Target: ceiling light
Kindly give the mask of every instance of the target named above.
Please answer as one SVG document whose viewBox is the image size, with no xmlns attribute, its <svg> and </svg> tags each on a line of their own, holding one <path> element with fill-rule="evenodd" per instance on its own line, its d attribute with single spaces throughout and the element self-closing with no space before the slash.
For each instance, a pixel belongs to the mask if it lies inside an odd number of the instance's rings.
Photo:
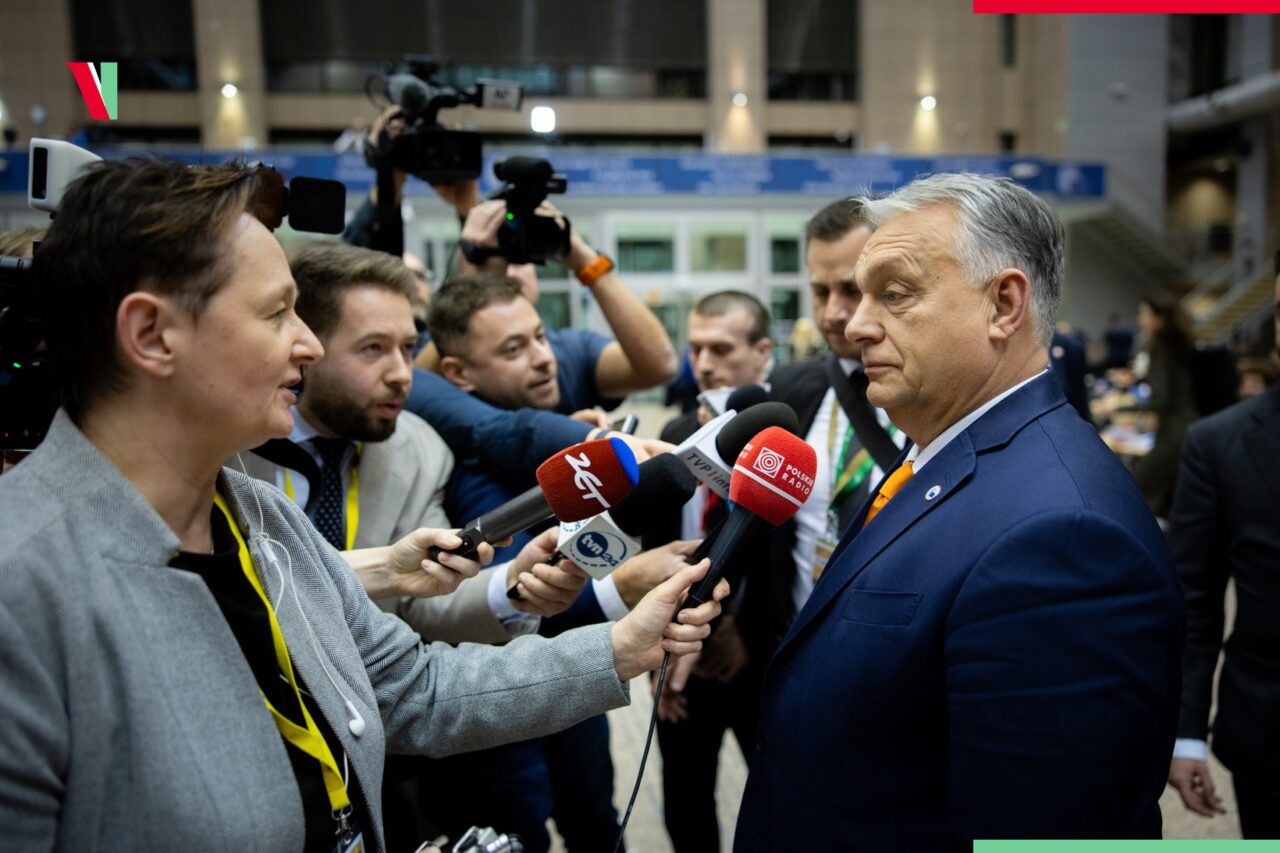
<svg viewBox="0 0 1280 853">
<path fill-rule="evenodd" d="M 926 111 L 932 111 L 936 109 L 937 103 L 936 97 L 932 95 L 926 95 L 921 97 L 919 103 L 920 108 Z"/>
<path fill-rule="evenodd" d="M 732 104 L 736 107 L 745 107 L 748 103 L 748 97 L 745 92 L 739 91 L 732 96 Z"/>
<path fill-rule="evenodd" d="M 530 115 L 530 125 L 532 130 L 537 133 L 550 133 L 554 131 L 556 126 L 556 117 L 555 110 L 549 106 L 537 106 L 532 108 Z"/>
<path fill-rule="evenodd" d="M 224 98 L 229 99 L 234 99 L 238 94 L 238 88 L 234 83 L 228 82 L 221 87 L 221 93 Z"/>
</svg>

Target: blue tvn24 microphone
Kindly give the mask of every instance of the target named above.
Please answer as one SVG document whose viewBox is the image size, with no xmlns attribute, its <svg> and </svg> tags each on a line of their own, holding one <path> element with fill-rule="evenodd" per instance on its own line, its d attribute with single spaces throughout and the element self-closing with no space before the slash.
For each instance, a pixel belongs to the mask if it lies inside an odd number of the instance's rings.
<svg viewBox="0 0 1280 853">
<path fill-rule="evenodd" d="M 629 494 L 639 480 L 639 470 L 634 454 L 623 440 L 613 437 L 584 442 L 562 450 L 542 463 L 536 471 L 537 485 L 499 507 L 471 521 L 457 533 L 463 545 L 448 551 L 474 560 L 481 542 L 491 544 L 553 517 L 563 521 L 576 521 L 596 515 L 613 507 Z M 436 561 L 441 550 L 433 545 L 428 551 L 428 557 Z"/>
<path fill-rule="evenodd" d="M 668 452 L 649 459 L 639 465 L 639 481 L 634 490 L 614 508 L 585 520 L 561 523 L 556 554 L 567 558 L 597 580 L 602 580 L 621 564 L 641 551 L 643 537 L 653 526 L 687 502 L 696 491 L 697 481 L 678 458 Z"/>
</svg>

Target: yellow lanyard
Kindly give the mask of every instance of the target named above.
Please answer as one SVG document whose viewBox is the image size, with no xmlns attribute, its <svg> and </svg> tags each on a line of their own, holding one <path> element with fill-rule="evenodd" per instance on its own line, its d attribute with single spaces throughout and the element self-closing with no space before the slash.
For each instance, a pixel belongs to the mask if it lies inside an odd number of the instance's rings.
<svg viewBox="0 0 1280 853">
<path fill-rule="evenodd" d="M 350 480 L 345 500 L 345 519 L 344 519 L 346 550 L 353 550 L 359 522 L 358 491 L 358 466 L 362 448 L 362 444 L 356 444 L 355 455 L 350 472 Z M 290 500 L 297 503 L 289 469 L 285 468 L 284 473 L 284 491 Z"/>
<path fill-rule="evenodd" d="M 236 540 L 241 568 L 265 606 L 269 619 L 277 664 L 294 693 L 306 724 L 304 729 L 278 712 L 263 693 L 263 700 L 283 737 L 292 745 L 319 761 L 331 808 L 336 815 L 350 808 L 350 801 L 343 778 L 332 752 L 303 701 L 293 670 L 288 650 L 275 613 L 254 569 L 246 543 L 223 497 L 215 492 L 214 502 L 224 515 Z"/>
</svg>

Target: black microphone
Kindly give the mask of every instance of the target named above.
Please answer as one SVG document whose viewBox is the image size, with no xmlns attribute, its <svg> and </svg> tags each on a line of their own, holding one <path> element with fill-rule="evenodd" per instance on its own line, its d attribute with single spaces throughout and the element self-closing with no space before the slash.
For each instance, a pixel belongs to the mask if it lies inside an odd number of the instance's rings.
<svg viewBox="0 0 1280 853">
<path fill-rule="evenodd" d="M 725 410 L 732 410 L 740 413 L 747 409 L 759 404 L 771 401 L 770 393 L 762 386 L 757 384 L 749 384 L 738 387 L 730 394 L 726 401 Z"/>
<path fill-rule="evenodd" d="M 697 481 L 680 460 L 670 453 L 663 453 L 647 460 L 639 465 L 640 478 L 634 490 L 615 507 L 608 511 L 613 521 L 623 532 L 633 537 L 641 537 L 652 524 L 673 507 L 680 507 L 691 498 L 696 490 Z"/>
<path fill-rule="evenodd" d="M 749 409 L 742 411 L 725 425 L 716 436 L 715 441 L 716 450 L 726 465 L 733 466 L 741 452 L 753 436 L 769 427 L 778 427 L 793 434 L 799 430 L 798 418 L 793 408 L 786 403 L 769 401 L 752 405 Z"/>
</svg>

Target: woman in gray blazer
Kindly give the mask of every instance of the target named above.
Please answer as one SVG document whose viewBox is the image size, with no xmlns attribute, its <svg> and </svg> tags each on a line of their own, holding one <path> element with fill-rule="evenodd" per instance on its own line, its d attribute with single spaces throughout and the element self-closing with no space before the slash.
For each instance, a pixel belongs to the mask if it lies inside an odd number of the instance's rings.
<svg viewBox="0 0 1280 853">
<path fill-rule="evenodd" d="M 523 637 L 504 647 L 424 645 L 404 623 L 372 605 L 349 568 L 288 499 L 219 463 L 236 452 L 290 432 L 294 385 L 323 349 L 292 309 L 296 291 L 280 246 L 254 215 L 264 203 L 255 171 L 239 165 L 194 167 L 135 160 L 95 164 L 71 185 L 35 262 L 37 285 L 60 313 L 48 330 L 63 403 L 41 447 L 0 481 L 0 833 L 5 850 L 343 850 L 361 839 L 368 850 L 382 850 L 380 780 L 386 751 L 442 755 L 546 734 L 628 701 L 628 679 L 655 667 L 665 650 L 683 654 L 697 648 L 719 606 L 711 602 L 670 625 L 679 596 L 706 568 L 704 563 L 675 575 L 619 623 L 582 628 L 554 639 Z M 446 555 L 424 566 L 445 591 L 479 564 Z"/>
</svg>

